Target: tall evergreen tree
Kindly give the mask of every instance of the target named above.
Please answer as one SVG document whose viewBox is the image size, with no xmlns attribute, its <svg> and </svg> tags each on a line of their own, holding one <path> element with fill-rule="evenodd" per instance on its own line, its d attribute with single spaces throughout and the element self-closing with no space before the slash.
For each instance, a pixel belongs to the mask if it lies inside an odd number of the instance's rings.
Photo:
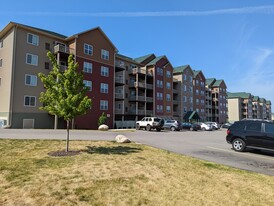
<svg viewBox="0 0 274 206">
<path fill-rule="evenodd" d="M 48 112 L 52 115 L 56 115 L 59 117 L 64 119 L 67 123 L 67 131 L 66 148 L 66 152 L 70 151 L 69 150 L 69 128 L 71 120 L 80 115 L 84 114 L 91 108 L 92 102 L 86 95 L 88 88 L 84 86 L 83 79 L 83 74 L 78 72 L 77 71 L 78 65 L 77 61 L 75 64 L 73 55 L 70 55 L 68 59 L 68 68 L 64 71 L 60 71 L 60 66 L 57 61 L 55 56 L 49 51 L 47 54 L 54 68 L 47 75 L 40 73 L 38 75 L 44 85 L 46 92 L 41 92 L 39 100 L 43 103 L 43 106 L 39 108 Z"/>
</svg>

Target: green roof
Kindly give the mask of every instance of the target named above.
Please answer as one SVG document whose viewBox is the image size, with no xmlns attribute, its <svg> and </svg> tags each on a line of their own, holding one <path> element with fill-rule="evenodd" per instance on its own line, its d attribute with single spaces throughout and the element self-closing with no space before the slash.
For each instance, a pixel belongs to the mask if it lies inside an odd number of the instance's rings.
<svg viewBox="0 0 274 206">
<path fill-rule="evenodd" d="M 161 56 L 157 57 L 147 64 L 147 66 L 155 65 L 159 60 L 165 57 L 166 56 Z"/>
<path fill-rule="evenodd" d="M 237 98 L 241 98 L 246 99 L 250 97 L 252 95 L 250 93 L 242 92 L 230 93 L 232 92 L 227 92 L 227 98 L 230 99 Z"/>
<path fill-rule="evenodd" d="M 254 96 L 253 99 L 253 101 L 259 101 L 259 96 Z"/>
<path fill-rule="evenodd" d="M 173 73 L 183 73 L 186 68 L 190 67 L 190 65 L 184 65 L 182 66 L 174 67 Z"/>
<path fill-rule="evenodd" d="M 271 105 L 271 101 L 269 99 L 268 101 L 267 99 L 266 104 Z"/>
<path fill-rule="evenodd" d="M 121 58 L 128 61 L 138 64 L 140 64 L 134 60 L 134 59 L 124 55 L 118 54 L 116 54 L 116 57 Z"/>
<path fill-rule="evenodd" d="M 193 70 L 194 78 L 198 77 L 196 76 L 202 71 L 200 70 Z"/>
<path fill-rule="evenodd" d="M 219 87 L 224 80 L 216 80 L 212 86 Z"/>
<path fill-rule="evenodd" d="M 135 61 L 139 63 L 141 63 L 151 56 L 155 54 L 150 54 L 136 58 L 132 59 Z"/>
<path fill-rule="evenodd" d="M 211 85 L 209 86 L 213 85 L 213 83 L 217 80 L 214 78 L 207 78 L 206 81 L 206 85 Z"/>
</svg>

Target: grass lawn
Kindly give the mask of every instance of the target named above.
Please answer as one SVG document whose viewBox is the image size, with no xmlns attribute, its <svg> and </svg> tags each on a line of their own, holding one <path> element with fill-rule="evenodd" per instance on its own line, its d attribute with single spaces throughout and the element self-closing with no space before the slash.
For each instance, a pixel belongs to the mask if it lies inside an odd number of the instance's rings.
<svg viewBox="0 0 274 206">
<path fill-rule="evenodd" d="M 121 206 L 142 205 L 168 205 L 172 206 L 193 205 L 274 205 L 274 177 L 249 172 L 231 168 L 217 164 L 199 160 L 146 146 L 132 143 L 128 144 L 118 144 L 113 142 L 91 141 L 70 141 L 70 150 L 81 150 L 79 155 L 64 157 L 51 157 L 48 153 L 65 149 L 65 141 L 41 140 L 17 140 L 1 139 L 0 144 L 0 205 L 98 205 L 117 205 Z"/>
</svg>

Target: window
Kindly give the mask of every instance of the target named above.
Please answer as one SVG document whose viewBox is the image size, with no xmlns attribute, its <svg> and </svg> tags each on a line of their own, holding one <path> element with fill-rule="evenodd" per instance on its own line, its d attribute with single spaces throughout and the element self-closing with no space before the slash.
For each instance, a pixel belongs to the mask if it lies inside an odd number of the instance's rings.
<svg viewBox="0 0 274 206">
<path fill-rule="evenodd" d="M 100 85 L 100 92 L 103 93 L 108 93 L 108 84 L 102 83 Z"/>
<path fill-rule="evenodd" d="M 26 56 L 26 63 L 28 64 L 37 66 L 38 64 L 38 56 L 36 55 L 31 54 L 27 53 Z"/>
<path fill-rule="evenodd" d="M 200 84 L 199 83 L 199 80 L 196 80 L 196 85 Z"/>
<path fill-rule="evenodd" d="M 187 97 L 185 96 L 183 96 L 184 102 L 187 102 Z"/>
<path fill-rule="evenodd" d="M 166 112 L 169 113 L 171 112 L 171 107 L 170 106 L 166 106 Z"/>
<path fill-rule="evenodd" d="M 92 91 L 92 81 L 84 80 L 83 81 L 83 82 L 86 88 L 88 88 L 88 91 Z"/>
<path fill-rule="evenodd" d="M 3 60 L 1 58 L 0 60 L 0 67 L 2 67 L 2 64 Z"/>
<path fill-rule="evenodd" d="M 196 105 L 199 105 L 199 99 L 196 99 Z"/>
<path fill-rule="evenodd" d="M 109 51 L 102 49 L 101 52 L 101 58 L 105 60 L 109 60 Z"/>
<path fill-rule="evenodd" d="M 37 76 L 36 75 L 32 75 L 26 74 L 25 77 L 25 85 L 33 86 L 37 86 Z"/>
<path fill-rule="evenodd" d="M 85 43 L 84 46 L 84 54 L 91 55 L 93 54 L 93 46 Z"/>
<path fill-rule="evenodd" d="M 45 62 L 45 69 L 49 70 L 49 62 Z"/>
<path fill-rule="evenodd" d="M 45 48 L 46 50 L 50 50 L 50 43 L 45 43 Z"/>
<path fill-rule="evenodd" d="M 196 95 L 200 94 L 199 93 L 199 90 L 197 88 L 196 90 Z"/>
<path fill-rule="evenodd" d="M 3 47 L 4 43 L 3 45 L 3 40 L 0 40 L 0 48 L 4 48 Z"/>
<path fill-rule="evenodd" d="M 186 81 L 187 77 L 184 73 L 183 78 L 184 81 L 185 79 Z"/>
<path fill-rule="evenodd" d="M 92 63 L 86 62 L 84 62 L 84 64 L 83 71 L 87 73 L 92 73 Z"/>
<path fill-rule="evenodd" d="M 0 77 L 0 85 L 1 87 L 1 83 L 2 79 Z"/>
<path fill-rule="evenodd" d="M 183 85 L 184 90 L 186 93 L 187 89 L 187 86 L 185 85 Z"/>
<path fill-rule="evenodd" d="M 171 78 L 171 72 L 170 71 L 166 71 L 166 76 L 169 78 Z"/>
<path fill-rule="evenodd" d="M 163 76 L 163 69 L 158 67 L 157 68 L 157 74 L 161 76 Z"/>
<path fill-rule="evenodd" d="M 27 35 L 27 42 L 30 44 L 37 46 L 39 45 L 39 36 L 29 33 Z"/>
<path fill-rule="evenodd" d="M 261 130 L 261 123 L 259 122 L 254 122 L 247 124 L 246 129 L 246 130 L 251 131 L 256 131 L 260 132 Z"/>
<path fill-rule="evenodd" d="M 191 76 L 189 77 L 190 83 L 192 83 L 193 79 Z"/>
<path fill-rule="evenodd" d="M 166 87 L 167 89 L 171 89 L 171 83 L 170 82 L 166 82 Z"/>
<path fill-rule="evenodd" d="M 163 81 L 159 80 L 157 80 L 157 87 L 162 88 L 163 88 Z"/>
<path fill-rule="evenodd" d="M 103 76 L 108 77 L 109 75 L 109 68 L 104 66 L 101 66 L 101 76 Z"/>
<path fill-rule="evenodd" d="M 171 101 L 171 95 L 170 94 L 166 94 L 166 101 Z"/>
<path fill-rule="evenodd" d="M 188 112 L 187 111 L 187 107 L 184 107 L 184 113 Z"/>
<path fill-rule="evenodd" d="M 104 100 L 100 100 L 100 110 L 108 110 L 108 101 Z"/>
<path fill-rule="evenodd" d="M 274 134 L 274 124 L 266 123 L 265 124 L 265 132 L 270 134 Z"/>
<path fill-rule="evenodd" d="M 36 97 L 34 96 L 24 96 L 24 106 L 32 107 L 36 106 Z"/>
</svg>

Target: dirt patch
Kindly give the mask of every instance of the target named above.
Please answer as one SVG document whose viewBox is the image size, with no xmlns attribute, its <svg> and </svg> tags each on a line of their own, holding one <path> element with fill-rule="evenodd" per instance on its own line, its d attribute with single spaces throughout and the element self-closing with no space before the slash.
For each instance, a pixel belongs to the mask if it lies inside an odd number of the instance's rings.
<svg viewBox="0 0 274 206">
<path fill-rule="evenodd" d="M 81 151 L 79 150 L 73 151 L 74 150 L 70 151 L 67 151 L 69 152 L 63 151 L 53 151 L 48 153 L 49 156 L 59 157 L 62 156 L 72 156 L 79 155 Z"/>
</svg>

